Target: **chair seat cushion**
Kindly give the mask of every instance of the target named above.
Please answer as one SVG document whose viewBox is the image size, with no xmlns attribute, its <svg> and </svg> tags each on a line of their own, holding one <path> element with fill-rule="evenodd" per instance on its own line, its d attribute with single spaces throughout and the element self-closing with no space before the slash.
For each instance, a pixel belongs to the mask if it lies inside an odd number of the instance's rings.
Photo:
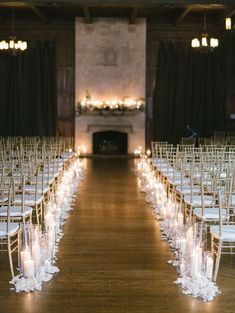
<svg viewBox="0 0 235 313">
<path fill-rule="evenodd" d="M 24 212 L 22 212 L 22 207 L 20 206 L 11 206 L 9 207 L 10 213 L 10 217 L 26 217 L 32 214 L 33 209 L 31 207 L 27 207 L 29 206 L 24 207 Z M 7 206 L 3 206 L 1 207 L 0 208 L 0 217 L 7 217 Z"/>
<path fill-rule="evenodd" d="M 19 224 L 17 223 L 10 223 L 9 226 L 9 235 L 12 236 L 17 233 L 17 232 L 19 229 Z M 6 237 L 7 235 L 7 223 L 3 222 L 1 222 L 0 225 L 0 237 Z"/>
<path fill-rule="evenodd" d="M 199 193 L 201 190 L 200 186 L 196 185 L 194 185 L 191 187 L 191 185 L 183 185 L 181 189 L 181 187 L 179 184 L 176 188 L 177 191 L 181 192 L 185 195 L 190 195 L 191 193 L 191 189 L 192 187 L 192 193 Z"/>
<path fill-rule="evenodd" d="M 194 195 L 192 196 L 192 200 L 191 202 L 191 197 L 190 195 L 186 195 L 184 198 L 184 201 L 194 206 L 200 206 L 198 207 L 202 206 L 202 202 L 201 195 Z M 213 197 L 211 196 L 204 196 L 204 206 L 208 206 L 213 205 L 214 201 L 213 202 Z"/>
<path fill-rule="evenodd" d="M 219 208 L 215 208 L 214 207 L 210 208 L 205 208 L 204 210 L 204 214 L 202 217 L 202 208 L 194 208 L 193 213 L 194 211 L 194 216 L 195 214 L 198 218 L 212 220 L 219 220 Z M 229 216 L 226 209 L 222 209 L 222 217 L 225 221 Z"/>
<path fill-rule="evenodd" d="M 173 179 L 168 181 L 176 186 L 182 185 L 181 184 L 183 181 L 183 184 L 188 184 L 190 183 L 190 179 L 188 177 L 184 177 L 181 182 L 181 178 L 180 177 L 176 177 Z"/>
<path fill-rule="evenodd" d="M 36 196 L 32 194 L 33 195 L 29 194 L 28 194 L 24 196 L 24 202 L 25 202 L 24 204 L 28 206 L 34 206 L 40 204 L 42 201 L 43 203 L 43 196 L 39 195 L 36 195 Z M 14 205 L 21 205 L 22 201 L 22 195 L 16 195 L 13 201 Z"/>
<path fill-rule="evenodd" d="M 219 225 L 215 225 L 210 227 L 210 231 L 211 235 L 212 235 L 218 239 L 220 238 L 221 240 L 226 241 L 235 241 L 235 225 L 222 225 L 222 234 L 223 235 L 219 236 Z"/>
<path fill-rule="evenodd" d="M 37 192 L 40 194 L 42 194 L 48 192 L 50 189 L 48 185 L 46 183 L 43 187 L 42 184 L 39 184 L 37 188 Z M 25 188 L 25 192 L 28 193 L 34 193 L 35 191 L 35 187 L 36 189 L 35 185 L 26 185 Z"/>
</svg>

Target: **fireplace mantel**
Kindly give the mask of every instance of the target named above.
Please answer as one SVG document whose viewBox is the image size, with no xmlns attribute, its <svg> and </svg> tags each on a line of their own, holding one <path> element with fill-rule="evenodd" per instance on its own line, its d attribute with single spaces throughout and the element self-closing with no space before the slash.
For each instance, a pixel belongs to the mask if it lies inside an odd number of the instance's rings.
<svg viewBox="0 0 235 313">
<path fill-rule="evenodd" d="M 92 137 L 93 133 L 100 131 L 119 131 L 127 133 L 128 137 L 128 154 L 133 154 L 136 149 L 141 145 L 144 149 L 145 141 L 145 136 L 144 138 L 145 130 L 145 112 L 140 112 L 139 114 L 133 115 L 109 116 L 108 118 L 101 115 L 81 115 L 76 117 L 76 131 L 75 142 L 76 146 L 86 146 L 89 155 L 93 153 L 92 148 Z"/>
<path fill-rule="evenodd" d="M 128 125 L 122 124 L 118 125 L 108 124 L 88 124 L 87 127 L 87 132 L 92 132 L 92 133 L 96 131 L 105 130 L 117 130 L 122 131 L 129 132 L 133 133 L 133 125 L 129 124 Z"/>
</svg>

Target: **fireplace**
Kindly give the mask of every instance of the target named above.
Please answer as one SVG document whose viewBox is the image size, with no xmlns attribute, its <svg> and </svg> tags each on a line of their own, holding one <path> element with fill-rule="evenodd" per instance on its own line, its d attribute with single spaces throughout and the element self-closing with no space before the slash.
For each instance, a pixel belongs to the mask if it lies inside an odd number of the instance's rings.
<svg viewBox="0 0 235 313">
<path fill-rule="evenodd" d="M 93 146 L 93 153 L 95 154 L 108 155 L 120 155 L 127 154 L 128 147 L 127 138 L 127 133 L 118 131 L 107 130 L 105 131 L 100 131 L 94 132 L 92 136 Z"/>
</svg>

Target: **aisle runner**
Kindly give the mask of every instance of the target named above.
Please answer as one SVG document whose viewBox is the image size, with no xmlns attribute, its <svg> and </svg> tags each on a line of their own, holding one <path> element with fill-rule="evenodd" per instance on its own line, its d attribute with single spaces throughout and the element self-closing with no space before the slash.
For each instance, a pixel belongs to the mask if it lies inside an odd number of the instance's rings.
<svg viewBox="0 0 235 313">
<path fill-rule="evenodd" d="M 204 242 L 205 237 L 205 232 L 203 228 L 203 224 L 199 223 L 184 225 L 182 209 L 179 204 L 174 202 L 168 198 L 166 193 L 165 188 L 161 182 L 157 180 L 155 173 L 151 170 L 151 166 L 148 162 L 148 159 L 141 159 L 137 164 L 138 185 L 142 193 L 145 193 L 147 203 L 153 208 L 156 219 L 160 221 L 162 235 L 162 239 L 170 244 L 171 248 L 174 253 L 174 260 L 169 260 L 168 263 L 176 267 L 180 275 L 180 276 L 175 283 L 181 286 L 183 294 L 190 294 L 194 297 L 200 298 L 204 301 L 211 301 L 214 297 L 220 293 L 216 284 L 212 282 L 213 268 L 213 261 L 209 251 L 205 251 Z"/>
<path fill-rule="evenodd" d="M 27 224 L 24 233 L 24 240 L 25 238 L 24 248 L 21 252 L 21 263 L 20 267 L 21 274 L 14 277 L 10 283 L 15 287 L 10 289 L 18 292 L 23 291 L 28 292 L 42 289 L 42 284 L 51 280 L 54 273 L 59 272 L 58 266 L 55 266 L 56 258 L 56 254 L 58 251 L 58 245 L 60 240 L 63 236 L 63 232 L 62 228 L 72 209 L 72 205 L 74 202 L 76 192 L 80 183 L 84 176 L 84 169 L 83 162 L 78 159 L 76 159 L 64 173 L 59 185 L 57 188 L 55 199 L 50 201 L 45 208 L 45 229 L 43 233 L 39 227 L 37 226 Z"/>
</svg>

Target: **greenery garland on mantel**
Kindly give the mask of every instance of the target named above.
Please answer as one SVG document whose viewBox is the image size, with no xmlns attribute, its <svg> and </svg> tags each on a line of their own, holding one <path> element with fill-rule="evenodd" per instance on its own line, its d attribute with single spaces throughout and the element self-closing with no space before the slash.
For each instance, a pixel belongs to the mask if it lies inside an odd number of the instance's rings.
<svg viewBox="0 0 235 313">
<path fill-rule="evenodd" d="M 82 114 L 97 114 L 105 116 L 112 115 L 122 115 L 126 113 L 133 113 L 144 112 L 145 110 L 145 99 L 140 97 L 135 99 L 129 97 L 125 97 L 120 100 L 103 101 L 97 100 L 92 100 L 87 90 L 86 95 L 86 96 L 84 100 L 78 102 L 76 108 L 76 115 L 78 116 Z"/>
</svg>

